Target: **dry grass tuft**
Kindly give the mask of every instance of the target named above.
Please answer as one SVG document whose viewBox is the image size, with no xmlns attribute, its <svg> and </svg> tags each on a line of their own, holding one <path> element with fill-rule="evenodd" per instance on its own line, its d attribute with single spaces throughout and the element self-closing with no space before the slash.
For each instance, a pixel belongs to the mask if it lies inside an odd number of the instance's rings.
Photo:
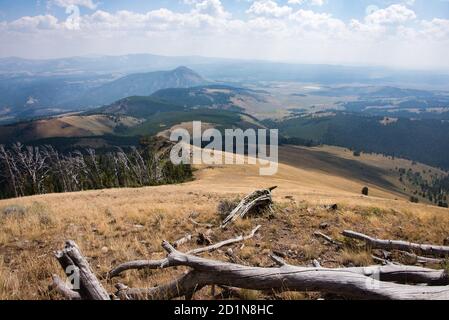
<svg viewBox="0 0 449 320">
<path fill-rule="evenodd" d="M 236 198 L 236 199 L 231 200 L 227 199 L 220 200 L 217 206 L 217 212 L 220 217 L 224 217 L 228 216 L 235 207 L 239 204 L 240 200 Z"/>
<path fill-rule="evenodd" d="M 373 264 L 373 260 L 370 252 L 361 250 L 354 250 L 346 249 L 341 252 L 341 253 L 338 260 L 339 260 L 340 264 L 346 266 L 357 266 L 355 267 L 364 266 L 368 266 Z"/>
</svg>

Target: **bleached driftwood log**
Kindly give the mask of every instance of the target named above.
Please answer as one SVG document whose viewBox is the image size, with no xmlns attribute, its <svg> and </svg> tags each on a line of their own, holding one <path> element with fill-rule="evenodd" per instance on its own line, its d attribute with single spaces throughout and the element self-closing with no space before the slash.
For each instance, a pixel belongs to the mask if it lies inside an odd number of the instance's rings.
<svg viewBox="0 0 449 320">
<path fill-rule="evenodd" d="M 109 277 L 112 278 L 117 276 L 123 272 L 127 270 L 154 269 L 161 268 L 162 266 L 166 267 L 170 266 L 168 259 L 161 259 L 159 260 L 137 260 L 128 262 L 121 264 L 113 269 L 109 273 Z M 218 249 L 222 247 L 226 246 L 253 238 L 261 226 L 259 225 L 251 231 L 251 233 L 245 236 L 241 235 L 235 238 L 222 241 L 212 245 L 191 250 L 186 253 L 188 254 L 199 254 L 205 252 L 210 252 Z"/>
<path fill-rule="evenodd" d="M 230 223 L 235 220 L 239 217 L 243 218 L 247 213 L 254 209 L 266 206 L 270 206 L 272 203 L 272 196 L 271 192 L 278 187 L 276 186 L 266 189 L 258 190 L 248 195 L 244 198 L 241 201 L 223 221 L 221 225 L 221 229 L 225 227 Z"/>
<path fill-rule="evenodd" d="M 298 267 L 286 264 L 282 259 L 274 256 L 274 260 L 279 266 L 274 268 L 250 267 L 207 259 L 179 252 L 164 240 L 162 246 L 168 253 L 166 266 L 185 266 L 194 269 L 181 277 L 169 283 L 157 287 L 146 289 L 135 289 L 119 285 L 117 295 L 129 299 L 171 299 L 183 296 L 191 297 L 198 290 L 208 285 L 226 286 L 257 290 L 298 291 L 314 291 L 361 299 L 395 299 L 399 300 L 412 299 L 422 300 L 433 299 L 449 299 L 449 286 L 415 286 L 394 283 L 386 281 L 399 281 L 423 283 L 441 283 L 448 284 L 447 272 L 440 270 L 435 270 L 416 267 L 398 266 L 393 265 L 362 268 L 351 268 L 337 269 Z"/>
<path fill-rule="evenodd" d="M 71 292 L 79 293 L 80 299 L 91 300 L 110 300 L 109 294 L 104 288 L 91 269 L 85 257 L 81 253 L 75 242 L 71 241 L 66 241 L 64 249 L 55 253 L 56 257 L 64 271 L 67 275 L 73 277 L 75 283 L 79 284 L 79 287 L 71 289 L 66 286 L 62 286 L 62 280 L 57 277 L 53 276 L 53 286 L 58 289 L 59 293 L 64 291 L 66 298 L 77 298 L 77 296 Z M 68 288 L 71 291 L 67 291 Z"/>
<path fill-rule="evenodd" d="M 397 250 L 403 251 L 420 253 L 425 255 L 429 255 L 440 256 L 444 257 L 449 255 L 449 246 L 445 246 L 424 244 L 419 244 L 405 241 L 397 240 L 386 240 L 374 238 L 361 233 L 356 232 L 348 230 L 346 230 L 341 233 L 346 237 L 363 241 L 369 246 L 374 249 Z"/>
</svg>

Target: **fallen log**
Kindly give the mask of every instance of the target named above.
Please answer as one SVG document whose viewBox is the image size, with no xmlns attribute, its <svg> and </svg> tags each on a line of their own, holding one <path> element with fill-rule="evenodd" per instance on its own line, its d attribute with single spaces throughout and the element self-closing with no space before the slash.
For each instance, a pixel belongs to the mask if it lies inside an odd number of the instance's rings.
<svg viewBox="0 0 449 320">
<path fill-rule="evenodd" d="M 204 278 L 205 274 L 194 271 L 191 271 L 177 279 L 156 287 L 146 289 L 130 288 L 122 284 L 115 285 L 118 291 L 114 294 L 122 300 L 170 300 L 179 297 L 191 297 L 197 291 L 203 288 L 206 284 L 203 278 Z"/>
<path fill-rule="evenodd" d="M 81 300 L 81 295 L 77 292 L 71 289 L 59 276 L 55 275 L 52 276 L 52 281 L 51 288 L 60 294 L 66 299 L 71 300 Z"/>
<path fill-rule="evenodd" d="M 186 234 L 185 236 L 179 239 L 173 243 L 173 245 L 176 249 L 177 248 L 188 242 L 192 240 L 192 235 L 190 234 Z"/>
<path fill-rule="evenodd" d="M 379 281 L 393 282 L 405 284 L 426 284 L 432 286 L 442 286 L 449 285 L 449 278 L 446 270 L 439 270 L 396 264 L 388 263 L 387 265 L 381 266 L 358 267 L 346 268 L 346 270 L 364 275 L 378 277 Z"/>
<path fill-rule="evenodd" d="M 443 279 L 447 285 L 448 281 L 446 272 L 416 267 L 398 266 L 378 266 L 363 268 L 351 268 L 337 269 L 298 267 L 286 264 L 282 259 L 274 257 L 278 267 L 273 268 L 251 267 L 211 260 L 180 252 L 164 241 L 162 246 L 168 253 L 167 259 L 170 266 L 185 266 L 194 269 L 179 279 L 158 287 L 147 289 L 129 288 L 123 289 L 117 294 L 131 299 L 171 299 L 183 296 L 191 296 L 195 291 L 208 285 L 215 285 L 257 290 L 298 291 L 313 291 L 360 299 L 393 299 L 402 300 L 449 299 L 449 286 L 414 286 L 387 282 L 387 280 L 409 278 L 416 275 L 415 280 L 436 276 L 433 272 L 437 273 L 440 280 Z"/>
<path fill-rule="evenodd" d="M 413 266 L 406 266 L 389 262 L 385 265 L 379 266 L 379 265 L 364 267 L 354 267 L 330 269 L 327 270 L 338 270 L 351 272 L 370 277 L 376 277 L 379 281 L 393 282 L 405 284 L 410 283 L 415 284 L 438 285 L 449 285 L 449 277 L 446 270 L 437 270 Z M 270 258 L 279 266 L 283 266 L 288 265 L 283 259 L 275 255 L 271 255 Z M 322 268 L 320 263 L 314 259 L 312 262 L 315 268 Z"/>
<path fill-rule="evenodd" d="M 267 189 L 257 190 L 243 198 L 241 201 L 223 221 L 220 228 L 223 228 L 238 218 L 242 218 L 249 212 L 257 208 L 265 207 L 269 207 L 272 203 L 272 196 L 271 192 L 278 187 L 275 186 Z"/>
<path fill-rule="evenodd" d="M 446 261 L 445 259 L 433 258 L 426 257 L 415 255 L 417 254 L 407 252 L 405 251 L 399 251 L 400 253 L 413 260 L 417 263 L 424 264 L 440 264 L 445 262 Z"/>
<path fill-rule="evenodd" d="M 113 269 L 109 273 L 109 277 L 112 278 L 117 276 L 123 272 L 129 270 L 154 269 L 170 266 L 168 259 L 162 259 L 158 260 L 137 260 L 128 262 L 121 264 Z M 246 236 L 239 236 L 235 238 L 222 241 L 212 245 L 191 250 L 186 253 L 189 254 L 199 254 L 205 252 L 210 252 L 218 249 L 222 247 L 243 241 L 249 240 L 250 238 L 254 237 L 257 232 L 261 227 L 260 225 L 251 231 L 251 233 Z"/>
<path fill-rule="evenodd" d="M 426 255 L 431 255 L 444 257 L 449 255 L 449 246 L 432 245 L 426 244 L 421 244 L 398 240 L 386 240 L 374 238 L 361 233 L 356 232 L 348 230 L 346 230 L 341 233 L 346 237 L 363 241 L 369 246 L 374 249 L 397 250 L 411 252 L 417 252 Z"/>
<path fill-rule="evenodd" d="M 109 295 L 91 269 L 86 259 L 82 254 L 75 242 L 71 241 L 66 241 L 64 249 L 55 253 L 55 256 L 59 262 L 64 271 L 68 276 L 73 277 L 73 279 L 80 287 L 76 286 L 71 290 L 79 294 L 80 298 L 84 300 L 110 300 Z M 58 289 L 66 291 L 60 284 L 56 283 Z"/>
</svg>

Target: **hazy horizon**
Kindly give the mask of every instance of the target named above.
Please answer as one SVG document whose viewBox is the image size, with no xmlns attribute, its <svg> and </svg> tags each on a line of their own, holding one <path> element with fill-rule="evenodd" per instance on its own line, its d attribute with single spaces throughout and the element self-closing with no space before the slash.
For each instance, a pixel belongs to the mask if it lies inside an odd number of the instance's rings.
<svg viewBox="0 0 449 320">
<path fill-rule="evenodd" d="M 380 66 L 414 70 L 449 70 L 449 2 L 444 0 L 363 0 L 359 1 L 351 0 L 180 0 L 143 2 L 135 0 L 107 2 L 88 0 L 7 1 L 0 0 L 0 57 L 16 57 L 42 59 L 92 55 L 121 55 L 144 53 L 168 56 L 197 56 L 307 64 L 322 64 L 352 66 Z"/>
<path fill-rule="evenodd" d="M 0 59 L 20 59 L 34 61 L 61 60 L 79 58 L 92 58 L 113 57 L 136 56 L 148 55 L 149 56 L 158 56 L 172 58 L 196 58 L 213 59 L 227 61 L 258 63 L 266 63 L 300 65 L 341 67 L 354 68 L 373 68 L 384 69 L 392 71 L 394 70 L 401 71 L 442 73 L 444 74 L 449 73 L 449 66 L 442 68 L 419 68 L 395 66 L 376 64 L 360 64 L 352 63 L 354 64 L 334 63 L 306 62 L 298 61 L 261 59 L 243 58 L 231 58 L 215 56 L 199 55 L 180 55 L 160 54 L 152 52 L 131 52 L 124 54 L 90 54 L 59 56 L 45 58 L 21 56 L 16 55 L 14 56 L 0 56 Z M 172 70 L 174 68 L 165 68 L 168 70 Z M 181 63 L 179 67 L 183 66 Z"/>
</svg>

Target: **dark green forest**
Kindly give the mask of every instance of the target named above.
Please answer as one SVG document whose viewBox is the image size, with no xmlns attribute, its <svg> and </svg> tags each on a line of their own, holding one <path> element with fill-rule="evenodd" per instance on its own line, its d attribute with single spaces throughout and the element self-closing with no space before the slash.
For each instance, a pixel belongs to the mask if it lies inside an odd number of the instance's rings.
<svg viewBox="0 0 449 320">
<path fill-rule="evenodd" d="M 306 116 L 301 116 L 281 121 L 265 121 L 264 124 L 273 128 L 279 128 L 280 134 L 290 141 L 297 139 L 302 143 L 307 140 L 309 144 L 322 144 L 335 145 L 369 153 L 376 153 L 410 159 L 447 170 L 449 169 L 449 123 L 444 121 L 427 119 L 416 120 L 401 118 L 387 125 L 381 123 L 383 117 L 369 116 L 343 112 L 338 112 L 333 116 L 312 117 Z"/>
</svg>

